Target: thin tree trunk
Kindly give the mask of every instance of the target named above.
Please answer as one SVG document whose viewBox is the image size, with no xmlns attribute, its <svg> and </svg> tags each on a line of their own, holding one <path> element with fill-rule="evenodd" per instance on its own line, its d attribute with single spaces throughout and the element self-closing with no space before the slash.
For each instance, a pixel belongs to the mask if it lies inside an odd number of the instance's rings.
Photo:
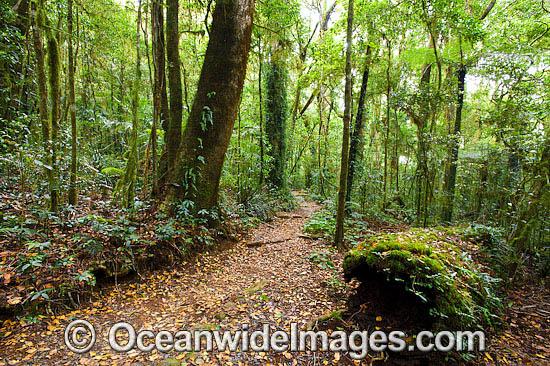
<svg viewBox="0 0 550 366">
<path fill-rule="evenodd" d="M 258 44 L 259 60 L 258 83 L 259 107 L 259 129 L 260 135 L 259 139 L 260 153 L 260 172 L 259 185 L 262 186 L 264 182 L 264 154 L 263 131 L 263 115 L 262 80 L 262 74 L 263 58 L 261 44 L 261 38 Z"/>
<path fill-rule="evenodd" d="M 394 139 L 395 139 L 394 146 L 395 170 L 396 190 L 399 196 L 400 185 L 399 187 L 399 163 L 400 165 L 399 158 L 399 131 L 400 131 L 398 118 L 397 111 L 395 108 L 394 111 L 395 126 Z"/>
<path fill-rule="evenodd" d="M 53 178 L 53 184 L 50 188 L 50 211 L 57 212 L 59 208 L 59 187 L 58 176 L 57 155 L 59 127 L 60 93 L 60 86 L 59 82 L 60 72 L 60 68 L 59 49 L 58 42 L 53 30 L 48 30 L 47 45 L 50 91 L 51 115 L 50 119 L 51 123 L 51 163 Z"/>
<path fill-rule="evenodd" d="M 384 166 L 383 189 L 383 204 L 382 206 L 385 210 L 387 203 L 387 186 L 388 164 L 388 150 L 389 136 L 390 114 L 390 97 L 391 85 L 390 80 L 391 58 L 391 45 L 389 39 L 386 39 L 388 52 L 388 62 L 386 72 L 386 83 L 387 81 L 386 90 L 386 118 L 384 144 Z"/>
<path fill-rule="evenodd" d="M 77 128 L 76 115 L 75 92 L 75 64 L 73 56 L 73 0 L 68 0 L 67 23 L 69 36 L 68 43 L 68 62 L 69 94 L 69 102 L 71 126 L 71 167 L 69 189 L 68 199 L 70 204 L 75 206 L 77 202 L 77 190 L 76 186 L 77 172 Z"/>
<path fill-rule="evenodd" d="M 362 81 L 357 109 L 357 113 L 355 121 L 354 130 L 353 130 L 350 144 L 349 161 L 349 166 L 347 182 L 346 197 L 346 202 L 351 201 L 351 193 L 353 185 L 354 176 L 358 162 L 362 154 L 362 144 L 364 124 L 364 116 L 366 96 L 366 92 L 368 83 L 370 62 L 371 47 L 368 45 L 366 53 L 366 62 L 362 78 Z"/>
<path fill-rule="evenodd" d="M 52 165 L 51 164 L 51 147 L 50 124 L 48 108 L 48 96 L 47 83 L 44 48 L 41 31 L 44 23 L 44 17 L 42 3 L 35 5 L 37 6 L 33 29 L 33 43 L 35 52 L 38 89 L 39 103 L 39 113 L 41 121 L 42 141 L 44 152 L 44 167 L 48 182 L 50 194 L 54 189 L 55 184 Z M 50 208 L 51 206 L 51 195 L 50 197 Z"/>
<path fill-rule="evenodd" d="M 416 224 L 420 225 L 421 220 L 425 225 L 426 221 L 426 217 L 425 196 L 427 193 L 425 188 L 424 190 L 425 182 L 428 178 L 427 148 L 425 138 L 427 121 L 430 120 L 431 110 L 428 100 L 425 105 L 420 106 L 427 111 L 423 111 L 421 116 L 413 116 L 413 120 L 417 127 L 417 136 L 418 140 L 417 155 L 417 161 L 416 182 L 417 186 L 416 209 Z M 426 63 L 423 68 L 420 83 L 420 87 L 423 93 L 428 93 L 430 86 L 432 63 Z M 433 48 L 433 39 L 430 35 L 429 45 L 428 48 Z"/>
<path fill-rule="evenodd" d="M 138 136 L 137 130 L 138 125 L 139 92 L 141 80 L 141 75 L 140 40 L 141 16 L 141 0 L 138 0 L 136 35 L 136 53 L 135 76 L 132 98 L 132 129 L 130 139 L 130 151 L 123 176 L 117 183 L 115 191 L 122 196 L 122 205 L 127 208 L 133 208 L 135 195 L 135 186 L 137 171 L 137 164 L 139 160 L 137 144 Z"/>
<path fill-rule="evenodd" d="M 348 6 L 347 27 L 346 52 L 345 81 L 345 106 L 343 122 L 342 142 L 340 180 L 338 196 L 338 202 L 336 222 L 336 231 L 334 241 L 335 246 L 339 247 L 343 247 L 345 214 L 347 174 L 348 174 L 349 134 L 351 115 L 351 104 L 352 92 L 351 88 L 352 74 L 351 56 L 352 50 L 351 46 L 352 40 L 354 10 L 354 0 L 349 0 Z"/>
<path fill-rule="evenodd" d="M 217 2 L 214 12 L 209 41 L 195 98 L 183 137 L 181 148 L 181 161 L 178 165 L 177 184 L 171 184 L 168 203 L 188 198 L 193 201 L 195 210 L 214 208 L 217 204 L 219 184 L 226 151 L 229 145 L 238 110 L 243 87 L 250 48 L 252 32 L 252 23 L 254 12 L 254 0 L 226 0 Z"/>
<path fill-rule="evenodd" d="M 445 187 L 446 197 L 446 203 L 443 215 L 443 220 L 447 223 L 451 222 L 453 210 L 455 189 L 459 146 L 459 137 L 461 130 L 462 111 L 463 107 L 465 84 L 465 78 L 467 71 L 464 65 L 461 64 L 457 72 L 458 80 L 457 101 L 455 121 L 453 135 L 451 141 L 449 171 Z"/>
<path fill-rule="evenodd" d="M 243 203 L 242 199 L 241 174 L 242 150 L 241 145 L 241 115 L 240 110 L 239 108 L 238 115 L 238 128 L 237 145 L 238 151 L 237 172 L 237 179 L 238 199 L 239 203 Z"/>
<path fill-rule="evenodd" d="M 164 147 L 159 161 L 157 164 L 157 175 L 158 188 L 159 194 L 162 189 L 166 181 L 167 165 L 167 144 L 169 125 L 169 113 L 167 89 L 166 72 L 165 38 L 164 29 L 164 4 L 163 0 L 153 0 L 152 5 L 152 13 L 151 20 L 152 24 L 153 52 L 153 63 L 156 68 L 155 72 L 159 74 L 154 77 L 158 77 L 157 86 L 160 90 L 160 100 L 157 122 L 157 130 L 161 126 L 164 131 Z"/>
<path fill-rule="evenodd" d="M 157 165 L 157 131 L 159 124 L 163 124 L 167 111 L 163 111 L 162 99 L 163 88 L 166 82 L 165 75 L 164 43 L 163 24 L 163 12 L 161 0 L 153 0 L 151 10 L 152 49 L 153 67 L 154 71 L 153 86 L 153 124 L 151 133 L 152 145 L 152 184 L 151 197 L 158 197 L 159 193 L 159 177 L 158 170 L 164 173 Z"/>
</svg>

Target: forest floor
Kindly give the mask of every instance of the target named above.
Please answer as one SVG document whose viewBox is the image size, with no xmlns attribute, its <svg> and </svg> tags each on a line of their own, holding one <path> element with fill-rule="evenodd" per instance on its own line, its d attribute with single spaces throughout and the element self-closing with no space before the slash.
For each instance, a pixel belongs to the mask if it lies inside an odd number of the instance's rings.
<svg viewBox="0 0 550 366">
<path fill-rule="evenodd" d="M 123 355 L 111 350 L 107 341 L 108 329 L 117 322 L 127 321 L 137 330 L 146 329 L 157 331 L 228 329 L 238 330 L 246 322 L 252 330 L 267 322 L 274 329 L 288 330 L 293 322 L 302 330 L 307 322 L 342 307 L 346 299 L 345 293 L 336 296 L 327 281 L 336 275 L 341 278 L 342 274 L 319 266 L 308 260 L 308 256 L 317 251 L 327 249 L 324 243 L 300 236 L 305 221 L 319 207 L 314 203 L 305 201 L 298 195 L 300 208 L 291 214 L 282 213 L 271 222 L 260 224 L 250 237 L 220 252 L 200 254 L 196 261 L 165 270 L 156 271 L 137 279 L 104 288 L 100 296 L 89 305 L 67 313 L 44 318 L 40 323 L 21 327 L 18 322 L 8 333 L 0 330 L 5 335 L 0 344 L 0 364 L 20 364 L 20 360 L 27 364 L 56 365 L 88 364 L 93 365 L 119 365 L 158 364 L 164 359 L 183 360 L 189 364 L 268 364 L 273 357 L 283 360 L 297 361 L 303 356 L 304 360 L 313 358 L 312 354 L 287 353 L 276 355 L 261 353 L 214 354 L 210 353 L 144 353 L 136 350 Z M 64 328 L 74 319 L 85 319 L 94 325 L 98 339 L 92 351 L 83 355 L 73 354 L 63 343 Z M 340 272 L 342 255 L 331 251 L 335 266 Z M 332 354 L 332 358 L 341 356 Z"/>
<path fill-rule="evenodd" d="M 357 362 L 344 353 L 298 352 L 178 353 L 142 352 L 134 349 L 128 353 L 117 353 L 108 346 L 108 331 L 115 323 L 124 321 L 133 325 L 136 330 L 168 331 L 189 330 L 237 330 L 248 323 L 251 330 L 260 329 L 263 324 L 269 324 L 271 330 L 289 330 L 291 323 L 297 323 L 300 330 L 317 324 L 315 320 L 344 307 L 356 284 L 344 284 L 341 269 L 343 254 L 332 250 L 328 244 L 302 234 L 302 229 L 306 221 L 320 207 L 315 203 L 305 200 L 303 195 L 296 194 L 300 209 L 291 213 L 279 213 L 273 221 L 261 224 L 245 238 L 217 252 L 199 254 L 195 261 L 148 273 L 141 278 L 135 278 L 104 287 L 89 304 L 76 310 L 45 317 L 35 325 L 7 320 L 0 331 L 0 366 L 25 364 L 34 365 L 276 365 L 341 365 L 371 364 L 372 358 Z M 549 336 L 549 298 L 548 286 L 537 287 L 524 284 L 510 288 L 509 301 L 515 302 L 508 315 L 512 327 L 489 340 L 490 351 L 479 358 L 479 364 L 498 365 L 543 365 L 550 354 L 544 340 Z M 90 352 L 80 355 L 71 352 L 64 343 L 64 329 L 74 319 L 86 319 L 96 328 L 97 342 Z M 334 265 L 328 266 L 310 259 L 321 254 Z"/>
</svg>

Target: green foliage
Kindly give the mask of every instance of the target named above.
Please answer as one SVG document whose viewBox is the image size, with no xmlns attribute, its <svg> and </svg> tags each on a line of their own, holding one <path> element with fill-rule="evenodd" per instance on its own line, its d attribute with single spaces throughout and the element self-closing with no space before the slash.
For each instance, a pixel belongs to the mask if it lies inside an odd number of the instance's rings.
<svg viewBox="0 0 550 366">
<path fill-rule="evenodd" d="M 323 236 L 327 238 L 331 235 L 334 229 L 335 221 L 334 209 L 327 208 L 323 208 L 310 217 L 304 226 L 304 232 Z"/>
<path fill-rule="evenodd" d="M 333 258 L 334 250 L 335 249 L 331 248 L 327 250 L 315 250 L 306 258 L 311 262 L 315 264 L 321 268 L 330 272 L 330 276 L 324 281 L 330 290 L 331 294 L 336 297 L 341 296 L 343 292 L 347 286 L 341 279 L 340 275 L 336 267 Z"/>
<path fill-rule="evenodd" d="M 501 301 L 496 294 L 496 286 L 498 280 L 485 273 L 482 266 L 472 261 L 470 254 L 452 243 L 452 238 L 439 231 L 418 229 L 400 233 L 376 235 L 351 250 L 345 257 L 343 267 L 347 277 L 357 276 L 361 280 L 361 272 L 372 271 L 386 274 L 389 281 L 396 281 L 404 283 L 406 290 L 412 293 L 425 303 L 436 322 L 436 328 L 453 329 L 484 326 L 494 324 L 498 319 L 497 312 L 501 306 Z"/>
<path fill-rule="evenodd" d="M 313 253 L 309 255 L 308 259 L 312 262 L 319 265 L 321 268 L 326 269 L 333 269 L 334 267 L 334 263 L 331 259 L 330 257 L 330 253 L 326 251 L 314 251 Z"/>
<path fill-rule="evenodd" d="M 334 233 L 335 221 L 334 206 L 334 202 L 330 201 L 326 201 L 322 209 L 318 211 L 308 219 L 303 228 L 306 233 L 321 237 L 327 241 L 331 240 Z M 368 221 L 364 219 L 368 216 L 365 216 L 353 210 L 346 218 L 345 223 L 345 239 L 352 247 L 363 241 L 366 236 L 370 236 L 373 232 Z"/>
</svg>

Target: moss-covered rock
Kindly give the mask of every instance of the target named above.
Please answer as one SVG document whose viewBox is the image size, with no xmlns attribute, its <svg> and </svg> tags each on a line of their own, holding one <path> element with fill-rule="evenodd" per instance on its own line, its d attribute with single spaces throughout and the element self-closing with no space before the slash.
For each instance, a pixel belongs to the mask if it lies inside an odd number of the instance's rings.
<svg viewBox="0 0 550 366">
<path fill-rule="evenodd" d="M 497 280 L 483 272 L 483 266 L 472 261 L 470 253 L 459 246 L 460 240 L 448 232 L 426 229 L 414 229 L 406 232 L 376 235 L 349 251 L 344 260 L 343 267 L 346 278 L 356 277 L 360 280 L 373 273 L 386 274 L 388 281 L 398 281 L 404 283 L 406 290 L 417 296 L 426 304 L 427 310 L 432 317 L 437 329 L 458 329 L 483 325 L 495 321 L 494 313 L 501 302 L 495 295 L 495 284 Z"/>
</svg>

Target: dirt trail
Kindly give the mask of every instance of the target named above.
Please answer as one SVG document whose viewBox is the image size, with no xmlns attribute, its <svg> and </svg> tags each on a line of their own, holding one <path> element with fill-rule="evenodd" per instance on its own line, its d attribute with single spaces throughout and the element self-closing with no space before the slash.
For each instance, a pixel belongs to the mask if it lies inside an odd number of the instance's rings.
<svg viewBox="0 0 550 366">
<path fill-rule="evenodd" d="M 110 349 L 107 341 L 108 331 L 115 322 L 124 321 L 131 323 L 137 331 L 147 329 L 157 332 L 161 330 L 238 329 L 247 322 L 252 329 L 266 323 L 274 329 L 288 330 L 291 322 L 297 322 L 302 329 L 306 323 L 343 306 L 344 296 L 331 296 L 331 287 L 325 282 L 335 275 L 331 270 L 321 268 L 307 259 L 313 251 L 328 250 L 324 244 L 300 236 L 303 225 L 309 216 L 318 209 L 317 205 L 297 195 L 300 207 L 295 213 L 281 215 L 272 222 L 262 224 L 252 232 L 251 237 L 222 252 L 200 255 L 197 262 L 149 274 L 140 281 L 125 283 L 105 289 L 98 299 L 88 306 L 68 313 L 42 319 L 40 323 L 16 330 L 0 343 L 0 365 L 12 364 L 67 365 L 87 364 L 94 365 L 178 364 L 182 364 L 261 365 L 272 363 L 300 365 L 318 363 L 317 355 L 293 353 L 275 354 L 253 353 L 160 353 L 156 351 L 147 354 L 135 349 L 122 355 Z M 96 328 L 97 342 L 90 352 L 80 355 L 72 353 L 65 345 L 63 339 L 65 327 L 74 319 L 86 319 Z M 331 252 L 330 256 L 335 263 L 335 268 L 340 269 L 341 256 Z M 260 241 L 271 243 L 250 247 L 246 245 Z"/>
</svg>

